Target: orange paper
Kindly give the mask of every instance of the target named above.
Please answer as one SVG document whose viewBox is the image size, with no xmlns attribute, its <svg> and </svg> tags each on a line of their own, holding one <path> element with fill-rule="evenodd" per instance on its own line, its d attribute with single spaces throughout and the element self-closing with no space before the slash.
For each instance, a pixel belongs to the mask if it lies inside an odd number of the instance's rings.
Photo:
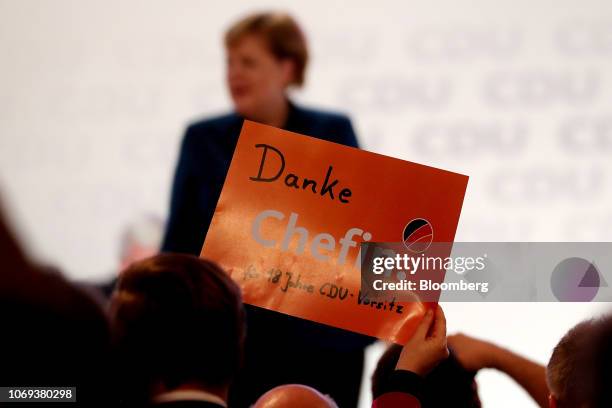
<svg viewBox="0 0 612 408">
<path fill-rule="evenodd" d="M 201 256 L 218 262 L 241 287 L 245 303 L 344 329 L 396 342 L 403 343 L 410 336 L 428 305 L 416 302 L 406 303 L 369 301 L 360 292 L 359 243 L 364 241 L 379 242 L 402 242 L 404 229 L 410 221 L 421 218 L 429 221 L 435 242 L 453 242 L 468 178 L 461 175 L 305 136 L 249 121 L 245 121 L 217 207 L 202 250 Z"/>
</svg>

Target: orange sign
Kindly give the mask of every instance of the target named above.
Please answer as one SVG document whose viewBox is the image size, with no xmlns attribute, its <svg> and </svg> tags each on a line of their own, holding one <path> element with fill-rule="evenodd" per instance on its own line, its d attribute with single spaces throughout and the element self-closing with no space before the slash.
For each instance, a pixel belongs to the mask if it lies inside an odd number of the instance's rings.
<svg viewBox="0 0 612 408">
<path fill-rule="evenodd" d="M 388 340 L 402 343 L 409 337 L 428 305 L 416 302 L 375 301 L 360 291 L 360 242 L 403 242 L 406 226 L 416 219 L 426 220 L 428 227 L 425 233 L 414 232 L 411 236 L 442 242 L 453 241 L 468 180 L 465 176 L 305 136 L 249 121 L 245 121 L 218 204 L 203 247 L 201 255 L 220 264 L 242 288 L 246 303 L 302 318 Z"/>
</svg>

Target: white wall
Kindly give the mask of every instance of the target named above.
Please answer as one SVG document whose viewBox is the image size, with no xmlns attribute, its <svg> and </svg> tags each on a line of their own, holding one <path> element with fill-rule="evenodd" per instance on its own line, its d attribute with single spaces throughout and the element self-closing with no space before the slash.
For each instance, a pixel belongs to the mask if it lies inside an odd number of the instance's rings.
<svg viewBox="0 0 612 408">
<path fill-rule="evenodd" d="M 456 240 L 609 241 L 612 237 L 612 4 L 608 1 L 396 1 L 258 1 L 136 1 L 0 0 L 0 186 L 21 232 L 36 255 L 63 268 L 70 276 L 80 279 L 100 279 L 111 274 L 117 264 L 118 236 L 124 224 L 146 211 L 166 215 L 170 183 L 182 130 L 189 120 L 229 108 L 223 80 L 222 30 L 236 17 L 251 10 L 278 7 L 289 10 L 303 23 L 311 42 L 313 58 L 306 89 L 295 96 L 299 101 L 350 112 L 365 149 L 468 174 L 471 178 Z M 447 304 L 450 330 L 463 330 L 507 344 L 544 362 L 561 333 L 594 310 L 591 305 L 493 305 Z M 484 402 L 496 407 L 530 406 L 528 400 L 504 378 L 486 371 L 479 376 Z"/>
</svg>

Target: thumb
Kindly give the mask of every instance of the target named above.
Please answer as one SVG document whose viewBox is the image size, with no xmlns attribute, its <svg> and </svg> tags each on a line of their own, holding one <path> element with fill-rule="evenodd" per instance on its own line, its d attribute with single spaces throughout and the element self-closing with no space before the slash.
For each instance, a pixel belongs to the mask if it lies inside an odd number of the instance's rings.
<svg viewBox="0 0 612 408">
<path fill-rule="evenodd" d="M 420 339 L 425 339 L 428 333 L 434 317 L 434 315 L 431 309 L 427 309 L 427 310 L 423 318 L 420 322 L 415 331 L 413 338 Z"/>
<path fill-rule="evenodd" d="M 433 322 L 433 326 L 431 332 L 431 337 L 438 338 L 446 337 L 446 319 L 442 308 L 438 305 L 435 312 L 435 321 Z"/>
</svg>

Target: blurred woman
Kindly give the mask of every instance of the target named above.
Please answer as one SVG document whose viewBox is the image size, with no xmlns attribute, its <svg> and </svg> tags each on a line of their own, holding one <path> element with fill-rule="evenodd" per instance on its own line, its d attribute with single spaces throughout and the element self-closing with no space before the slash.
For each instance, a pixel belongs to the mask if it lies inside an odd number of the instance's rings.
<svg viewBox="0 0 612 408">
<path fill-rule="evenodd" d="M 310 136 L 322 138 L 346 145 L 357 147 L 357 142 L 351 123 L 347 117 L 339 114 L 313 110 L 295 105 L 287 96 L 288 89 L 293 86 L 301 86 L 304 82 L 308 56 L 305 39 L 300 29 L 292 18 L 285 14 L 273 13 L 264 13 L 250 16 L 238 22 L 227 31 L 225 38 L 227 61 L 227 83 L 234 107 L 234 112 L 218 117 L 203 120 L 189 125 L 184 137 L 174 180 L 169 221 L 163 246 L 165 251 L 199 254 L 219 196 L 244 119 L 248 119 Z"/>
<path fill-rule="evenodd" d="M 248 16 L 231 26 L 225 36 L 227 63 L 227 84 L 235 110 L 226 115 L 195 122 L 188 127 L 183 140 L 172 191 L 170 214 L 162 250 L 166 251 L 199 254 L 212 218 L 244 119 L 248 119 L 303 134 L 350 146 L 357 147 L 357 141 L 350 120 L 344 115 L 305 108 L 294 104 L 288 96 L 289 88 L 303 86 L 308 59 L 307 45 L 302 31 L 291 17 L 282 13 L 261 13 Z M 336 329 L 261 309 L 248 308 L 247 356 L 243 376 L 236 384 L 230 397 L 230 406 L 238 407 L 247 406 L 273 386 L 288 383 L 302 383 L 328 393 L 343 407 L 356 406 L 363 362 L 363 349 L 370 339 Z"/>
</svg>

